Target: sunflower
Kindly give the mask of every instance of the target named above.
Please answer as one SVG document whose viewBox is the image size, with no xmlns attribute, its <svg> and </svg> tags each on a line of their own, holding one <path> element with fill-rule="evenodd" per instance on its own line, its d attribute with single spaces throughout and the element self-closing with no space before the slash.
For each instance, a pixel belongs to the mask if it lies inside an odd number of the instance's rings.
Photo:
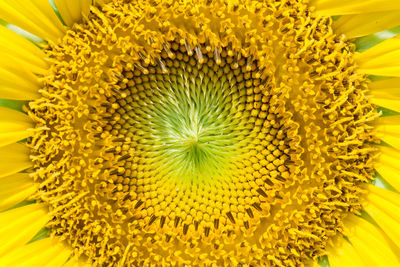
<svg viewBox="0 0 400 267">
<path fill-rule="evenodd" d="M 396 162 L 400 156 L 400 105 L 400 40 L 393 28 L 400 24 L 400 2 L 396 0 L 265 0 L 179 0 L 120 0 L 104 1 L 74 0 L 10 0 L 0 2 L 1 84 L 0 135 L 0 266 L 318 266 L 400 266 L 400 212 L 400 168 Z"/>
</svg>

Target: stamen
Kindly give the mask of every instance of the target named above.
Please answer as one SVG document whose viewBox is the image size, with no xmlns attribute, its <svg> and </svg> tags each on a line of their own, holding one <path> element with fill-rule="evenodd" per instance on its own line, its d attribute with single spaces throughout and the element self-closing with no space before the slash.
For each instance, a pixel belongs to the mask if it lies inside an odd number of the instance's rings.
<svg viewBox="0 0 400 267">
<path fill-rule="evenodd" d="M 174 59 L 175 57 L 175 56 L 171 51 L 168 45 L 168 44 L 165 43 L 163 46 L 163 47 L 167 54 L 169 58 Z"/>
<path fill-rule="evenodd" d="M 214 58 L 217 65 L 220 65 L 221 63 L 221 59 L 219 49 L 216 47 L 214 50 Z"/>
<path fill-rule="evenodd" d="M 190 45 L 186 39 L 185 38 L 184 44 L 185 42 L 185 48 L 188 55 L 191 56 L 193 55 L 193 52 Z"/>
<path fill-rule="evenodd" d="M 202 64 L 204 62 L 204 58 L 200 48 L 201 47 L 197 46 L 195 48 L 196 55 L 199 63 Z"/>
</svg>

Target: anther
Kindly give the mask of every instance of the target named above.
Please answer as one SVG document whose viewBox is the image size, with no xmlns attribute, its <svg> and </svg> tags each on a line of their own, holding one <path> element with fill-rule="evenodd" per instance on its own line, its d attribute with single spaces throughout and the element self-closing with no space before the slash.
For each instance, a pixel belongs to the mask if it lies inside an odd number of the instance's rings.
<svg viewBox="0 0 400 267">
<path fill-rule="evenodd" d="M 286 179 L 279 175 L 274 178 L 282 182 L 286 182 Z"/>
<path fill-rule="evenodd" d="M 118 173 L 118 169 L 114 169 L 108 174 L 113 175 L 119 174 Z"/>
<path fill-rule="evenodd" d="M 136 63 L 133 65 L 138 69 L 144 74 L 147 75 L 149 73 L 148 69 L 147 69 L 140 65 Z"/>
<path fill-rule="evenodd" d="M 189 227 L 189 225 L 188 224 L 184 224 L 183 229 L 183 234 L 186 235 L 188 231 Z"/>
<path fill-rule="evenodd" d="M 252 205 L 256 210 L 261 211 L 262 211 L 262 209 L 259 203 L 253 203 Z"/>
<path fill-rule="evenodd" d="M 315 58 L 312 58 L 307 61 L 306 62 L 306 63 L 311 65 L 313 63 L 317 61 Z"/>
<path fill-rule="evenodd" d="M 111 148 L 104 151 L 107 153 L 115 153 L 116 152 L 116 148 L 112 147 L 114 148 Z"/>
<path fill-rule="evenodd" d="M 116 161 L 122 161 L 127 159 L 131 157 L 131 155 L 130 154 L 126 154 L 122 156 Z"/>
<path fill-rule="evenodd" d="M 210 232 L 210 227 L 205 227 L 204 229 L 204 233 L 206 237 L 208 237 Z"/>
<path fill-rule="evenodd" d="M 165 65 L 163 61 L 159 58 L 156 59 L 156 60 L 160 67 L 162 72 L 165 74 L 168 73 L 168 70 Z"/>
<path fill-rule="evenodd" d="M 171 58 L 171 59 L 175 58 L 175 54 L 171 51 L 168 45 L 169 44 L 164 44 L 163 47 L 169 58 Z"/>
<path fill-rule="evenodd" d="M 234 69 L 234 70 L 238 68 L 239 68 L 240 54 L 241 53 L 237 53 L 235 57 L 235 61 L 232 65 L 232 69 Z"/>
<path fill-rule="evenodd" d="M 254 215 L 251 208 L 247 208 L 246 211 L 250 218 L 254 218 Z"/>
<path fill-rule="evenodd" d="M 226 214 L 229 219 L 232 223 L 235 223 L 235 220 L 231 212 L 227 212 Z"/>
<path fill-rule="evenodd" d="M 251 71 L 252 67 L 252 56 L 251 56 L 247 58 L 246 68 L 244 69 L 248 72 Z"/>
<path fill-rule="evenodd" d="M 149 221 L 148 223 L 149 227 L 152 223 L 154 223 L 157 218 L 157 216 L 153 215 L 152 216 Z"/>
<path fill-rule="evenodd" d="M 219 49 L 216 47 L 214 50 L 214 55 L 215 63 L 218 65 L 220 65 L 222 61 L 221 60 Z"/>
<path fill-rule="evenodd" d="M 267 178 L 264 180 L 266 184 L 267 183 L 269 186 L 273 186 L 275 184 L 268 178 Z"/>
<path fill-rule="evenodd" d="M 143 201 L 139 199 L 134 208 L 134 209 L 138 209 L 144 202 Z"/>
<path fill-rule="evenodd" d="M 219 225 L 219 219 L 214 219 L 214 225 L 215 229 L 218 229 Z"/>
<path fill-rule="evenodd" d="M 175 217 L 174 222 L 174 227 L 177 227 L 180 221 L 180 217 Z"/>
<path fill-rule="evenodd" d="M 282 182 L 286 182 L 286 179 L 279 175 L 275 177 L 275 179 Z"/>
<path fill-rule="evenodd" d="M 284 164 L 289 164 L 287 165 L 291 164 L 294 164 L 295 162 L 291 160 L 290 161 L 289 159 L 285 161 Z"/>
<path fill-rule="evenodd" d="M 139 51 L 138 54 L 142 60 L 146 65 L 150 64 L 150 59 L 144 55 L 144 54 Z"/>
<path fill-rule="evenodd" d="M 166 217 L 165 216 L 161 216 L 160 221 L 160 226 L 162 229 L 165 223 L 166 219 Z"/>
<path fill-rule="evenodd" d="M 185 40 L 185 47 L 187 52 L 189 56 L 192 56 L 193 54 L 193 52 L 190 45 L 186 39 Z"/>
<path fill-rule="evenodd" d="M 197 46 L 195 48 L 195 52 L 198 59 L 198 61 L 201 65 L 204 61 L 204 58 L 200 48 Z"/>
<path fill-rule="evenodd" d="M 262 196 L 266 198 L 269 196 L 265 193 L 265 191 L 260 188 L 259 187 L 256 191 Z"/>
</svg>

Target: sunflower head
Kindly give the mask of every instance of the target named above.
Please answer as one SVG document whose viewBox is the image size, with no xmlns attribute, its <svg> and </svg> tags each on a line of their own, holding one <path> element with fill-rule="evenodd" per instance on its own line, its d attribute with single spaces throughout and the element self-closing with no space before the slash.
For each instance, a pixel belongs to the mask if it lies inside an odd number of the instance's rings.
<svg viewBox="0 0 400 267">
<path fill-rule="evenodd" d="M 38 60 L 43 66 L 30 74 L 39 87 L 25 109 L 33 125 L 23 150 L 29 155 L 31 175 L 36 187 L 30 194 L 49 209 L 47 225 L 51 236 L 66 243 L 76 257 L 97 265 L 128 266 L 170 265 L 233 266 L 304 266 L 330 252 L 331 244 L 343 242 L 343 235 L 352 239 L 347 221 L 358 225 L 360 216 L 369 206 L 365 196 L 382 193 L 366 185 L 373 180 L 380 134 L 377 119 L 381 115 L 367 91 L 380 83 L 370 84 L 354 45 L 337 29 L 345 17 L 334 23 L 330 17 L 318 15 L 314 10 L 331 10 L 320 1 L 311 2 L 295 0 L 273 1 L 171 1 L 167 0 L 137 1 L 113 0 L 91 5 L 85 1 L 75 14 L 67 2 L 59 0 L 56 4 L 65 23 L 71 27 L 44 33 L 36 29 L 35 34 L 49 36 L 50 41 L 42 45 L 45 59 Z M 76 23 L 82 10 L 87 15 Z"/>
</svg>

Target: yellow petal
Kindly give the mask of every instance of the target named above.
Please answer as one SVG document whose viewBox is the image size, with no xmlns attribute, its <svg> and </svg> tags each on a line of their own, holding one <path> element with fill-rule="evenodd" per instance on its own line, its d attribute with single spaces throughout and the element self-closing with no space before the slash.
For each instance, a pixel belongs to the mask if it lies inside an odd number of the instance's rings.
<svg viewBox="0 0 400 267">
<path fill-rule="evenodd" d="M 380 151 L 380 155 L 377 160 L 375 167 L 376 171 L 395 189 L 400 191 L 400 165 L 399 167 L 400 157 L 399 150 L 388 147 L 383 146 L 379 146 Z"/>
<path fill-rule="evenodd" d="M 50 218 L 44 204 L 31 204 L 19 208 L 13 209 L 0 213 L 0 256 L 18 247 L 22 246 L 32 239 L 39 230 L 48 222 Z"/>
<path fill-rule="evenodd" d="M 348 15 L 342 16 L 332 24 L 336 33 L 345 34 L 348 39 L 352 38 L 359 37 L 382 31 L 388 29 L 392 28 L 400 24 L 400 11 L 387 11 L 383 12 L 377 12 L 365 14 L 353 15 Z"/>
<path fill-rule="evenodd" d="M 310 5 L 315 7 L 317 12 L 322 15 L 331 16 L 337 15 L 360 14 L 368 13 L 385 11 L 400 10 L 400 1 L 396 0 L 339 0 L 311 0 Z"/>
<path fill-rule="evenodd" d="M 55 41 L 64 35 L 64 27 L 56 15 L 48 0 L 27 0 L 23 1 L 17 0 L 9 0 L 7 1 L 1 1 L 0 8 L 0 18 L 25 30 L 45 40 L 50 40 Z"/>
<path fill-rule="evenodd" d="M 377 128 L 382 126 L 383 127 L 391 125 L 400 125 L 400 115 L 396 115 L 392 116 L 388 116 L 380 117 L 376 120 Z"/>
<path fill-rule="evenodd" d="M 0 259 L 0 266 L 24 266 L 28 267 L 47 266 L 65 266 L 64 264 L 68 259 L 72 252 L 66 245 L 62 244 L 62 242 L 55 238 L 50 237 L 21 246 L 10 252 Z"/>
<path fill-rule="evenodd" d="M 400 78 L 392 78 L 389 79 L 373 82 L 369 85 L 370 92 L 372 97 L 371 99 L 372 103 L 376 104 L 376 105 L 400 112 Z"/>
<path fill-rule="evenodd" d="M 22 66 L 11 66 L 12 62 L 3 62 L 0 66 L 0 98 L 6 99 L 25 100 L 31 100 L 40 97 L 38 93 L 41 85 L 37 77 L 33 74 L 28 71 Z"/>
<path fill-rule="evenodd" d="M 366 74 L 386 76 L 400 77 L 400 39 L 398 35 L 390 39 L 386 40 L 379 44 L 369 49 L 364 52 L 356 54 L 355 57 L 356 61 L 359 66 L 359 71 Z"/>
<path fill-rule="evenodd" d="M 395 148 L 400 149 L 400 116 L 385 116 L 387 117 L 382 117 L 377 120 L 377 125 L 375 129 L 376 131 L 377 137 Z"/>
<path fill-rule="evenodd" d="M 327 252 L 330 267 L 347 267 L 360 266 L 364 266 L 363 262 L 352 245 L 340 235 L 336 239 L 335 237 L 334 245 L 328 247 Z"/>
<path fill-rule="evenodd" d="M 43 74 L 47 73 L 48 65 L 45 60 L 45 56 L 43 52 L 31 42 L 10 30 L 0 25 L 0 98 L 6 99 L 27 100 L 35 99 L 39 97 L 38 91 L 41 86 L 41 84 L 38 79 L 39 78 L 33 74 Z M 1 5 L 0 7 L 0 14 L 1 12 Z"/>
<path fill-rule="evenodd" d="M 63 267 L 89 267 L 92 265 L 88 263 L 85 260 L 81 259 L 82 257 L 78 259 L 75 257 L 74 257 L 69 260 L 68 261 Z"/>
<path fill-rule="evenodd" d="M 364 210 L 372 217 L 381 228 L 394 242 L 398 242 L 400 239 L 400 194 L 384 189 L 372 185 L 368 185 L 369 193 L 366 197 L 366 201 L 363 205 Z"/>
<path fill-rule="evenodd" d="M 0 147 L 11 144 L 26 138 L 32 135 L 32 131 L 27 129 L 33 127 L 31 119 L 26 115 L 21 112 L 3 107 L 0 107 Z"/>
<path fill-rule="evenodd" d="M 13 62 L 13 65 L 20 66 L 22 65 L 32 73 L 43 74 L 47 71 L 48 65 L 45 59 L 45 53 L 41 50 L 31 42 L 14 32 L 6 28 L 7 27 L 0 26 L 0 65 L 3 66 L 5 62 L 8 67 L 10 61 Z"/>
<path fill-rule="evenodd" d="M 391 245 L 386 239 L 382 232 L 379 228 L 363 219 L 353 215 L 348 215 L 348 222 L 344 226 L 344 233 L 348 238 L 355 250 L 366 266 L 399 266 L 400 262 L 392 250 Z"/>
<path fill-rule="evenodd" d="M 36 188 L 32 178 L 26 173 L 19 173 L 9 176 L 0 178 L 0 211 L 11 207 L 19 203 L 27 198 L 33 194 L 36 190 Z"/>
<path fill-rule="evenodd" d="M 61 16 L 64 21 L 68 26 L 72 26 L 74 23 L 79 21 L 82 19 L 82 15 L 86 16 L 89 12 L 90 7 L 91 3 L 91 0 L 54 0 L 55 4 Z"/>
<path fill-rule="evenodd" d="M 29 149 L 25 145 L 16 143 L 6 146 L 0 147 L 0 177 L 2 177 L 10 175 L 26 169 L 33 165 L 29 159 Z"/>
</svg>

